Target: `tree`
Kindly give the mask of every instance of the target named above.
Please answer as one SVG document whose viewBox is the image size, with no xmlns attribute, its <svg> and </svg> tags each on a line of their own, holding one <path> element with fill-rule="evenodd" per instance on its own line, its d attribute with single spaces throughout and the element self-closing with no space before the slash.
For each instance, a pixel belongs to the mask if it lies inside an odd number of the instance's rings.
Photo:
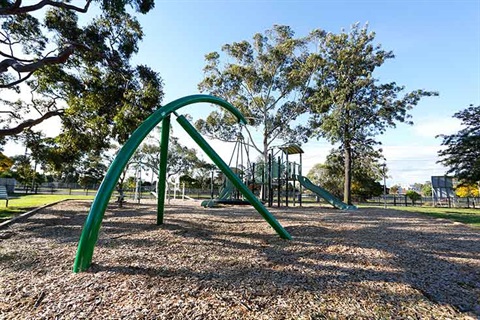
<svg viewBox="0 0 480 320">
<path fill-rule="evenodd" d="M 185 184 L 186 187 L 191 188 L 199 188 L 200 186 L 200 185 L 199 181 L 188 174 L 185 174 L 180 177 L 180 182 L 184 184 Z"/>
<path fill-rule="evenodd" d="M 404 91 L 404 87 L 398 85 L 394 82 L 381 84 L 373 75 L 377 68 L 383 65 L 386 60 L 394 58 L 393 52 L 382 50 L 380 45 L 374 45 L 375 33 L 367 31 L 367 26 L 361 27 L 356 23 L 348 33 L 332 34 L 319 30 L 312 32 L 311 36 L 318 44 L 320 50 L 317 54 L 320 65 L 318 69 L 315 86 L 311 90 L 308 100 L 308 104 L 312 115 L 309 124 L 312 130 L 312 136 L 323 137 L 333 144 L 339 143 L 344 155 L 344 201 L 351 205 L 352 163 L 355 159 L 353 156 L 356 148 L 372 148 L 379 143 L 373 137 L 384 133 L 388 127 L 395 127 L 397 122 L 411 123 L 408 111 L 414 107 L 422 97 L 436 95 L 436 93 L 422 90 L 418 90 L 400 95 Z"/>
<path fill-rule="evenodd" d="M 246 128 L 250 145 L 262 155 L 266 163 L 268 152 L 276 138 L 288 142 L 297 142 L 305 141 L 305 135 L 294 123 L 298 116 L 305 112 L 303 101 L 309 81 L 313 75 L 314 66 L 307 53 L 306 40 L 295 38 L 294 33 L 289 26 L 274 25 L 271 30 L 267 30 L 264 34 L 258 33 L 254 35 L 252 42 L 244 41 L 223 45 L 222 50 L 226 57 L 222 58 L 218 52 L 213 52 L 206 55 L 205 77 L 199 85 L 200 91 L 222 97 L 238 108 L 246 117 L 251 128 Z M 239 132 L 234 118 L 230 113 L 219 110 L 211 113 L 206 120 L 198 120 L 195 125 L 203 133 L 213 138 L 232 142 L 236 141 Z M 262 144 L 257 144 L 252 137 L 254 128 L 262 134 Z M 221 64 L 222 60 L 233 61 Z"/>
<path fill-rule="evenodd" d="M 457 186 L 455 189 L 455 194 L 459 197 L 463 198 L 472 197 L 479 197 L 480 193 L 479 186 L 475 184 L 464 184 Z"/>
<path fill-rule="evenodd" d="M 84 6 L 78 7 L 66 1 L 40 1 L 32 5 L 23 5 L 22 1 L 0 0 L 0 17 L 2 28 L 0 35 L 0 55 L 5 59 L 0 62 L 0 90 L 16 93 L 30 91 L 31 101 L 9 99 L 2 93 L 0 103 L 6 110 L 1 112 L 3 126 L 0 130 L 0 137 L 13 136 L 50 118 L 58 116 L 62 119 L 63 131 L 56 142 L 65 145 L 66 149 L 87 150 L 107 148 L 110 138 L 122 142 L 138 124 L 157 107 L 162 97 L 162 84 L 158 74 L 145 66 L 130 66 L 129 60 L 138 50 L 137 43 L 144 37 L 140 25 L 126 10 L 127 6 L 133 6 L 137 12 L 145 13 L 154 7 L 154 0 L 86 0 Z M 78 14 L 87 12 L 95 3 L 99 3 L 101 15 L 83 26 L 78 23 Z M 43 16 L 43 21 L 38 20 L 37 16 Z"/>
<path fill-rule="evenodd" d="M 406 196 L 411 200 L 413 205 L 415 205 L 416 201 L 417 201 L 421 199 L 421 195 L 415 191 L 413 190 L 409 190 L 406 192 Z"/>
<path fill-rule="evenodd" d="M 422 186 L 421 188 L 421 192 L 423 196 L 427 197 L 431 197 L 432 195 L 432 183 L 430 181 L 426 181 Z"/>
<path fill-rule="evenodd" d="M 398 194 L 400 189 L 402 188 L 398 185 L 394 185 L 389 188 L 390 190 L 390 194 Z"/>
<path fill-rule="evenodd" d="M 361 202 L 365 202 L 369 199 L 373 197 L 377 197 L 383 194 L 384 189 L 382 184 L 371 177 L 365 176 L 358 176 L 357 180 L 353 179 L 352 184 L 352 197 L 356 198 L 357 201 Z"/>
<path fill-rule="evenodd" d="M 200 161 L 194 168 L 193 171 L 193 175 L 196 180 L 198 183 L 201 189 L 205 189 L 209 186 L 212 181 L 211 176 L 211 172 L 216 169 L 216 165 L 208 163 L 204 161 Z"/>
<path fill-rule="evenodd" d="M 0 174 L 9 170 L 13 164 L 13 160 L 2 153 L 0 151 Z"/>
<path fill-rule="evenodd" d="M 191 148 L 181 145 L 177 137 L 170 136 L 169 147 L 167 158 L 167 179 L 172 176 L 189 173 L 199 162 L 196 149 Z M 146 167 L 150 168 L 158 177 L 160 160 L 160 143 L 158 140 L 157 143 L 144 143 L 138 151 L 139 157 L 139 162 Z"/>
<path fill-rule="evenodd" d="M 471 105 L 467 108 L 459 112 L 455 113 L 453 117 L 461 120 L 464 128 L 455 134 L 449 135 L 440 135 L 443 139 L 442 144 L 446 148 L 438 152 L 439 156 L 443 158 L 439 162 L 449 168 L 447 174 L 454 174 L 456 178 L 465 183 L 470 184 L 480 183 L 480 105 L 475 107 Z"/>
<path fill-rule="evenodd" d="M 352 171 L 352 195 L 361 201 L 365 200 L 372 197 L 381 195 L 383 192 L 383 186 L 378 182 L 383 176 L 383 165 L 378 162 L 380 153 L 376 152 L 371 153 L 361 149 L 356 149 L 355 152 L 364 152 L 361 154 L 355 154 L 355 159 L 362 159 L 362 161 L 354 161 Z M 328 154 L 325 164 L 316 164 L 309 172 L 307 176 L 311 181 L 321 186 L 337 197 L 342 197 L 343 193 L 344 170 L 343 169 L 343 153 L 338 149 L 334 149 Z"/>
<path fill-rule="evenodd" d="M 190 174 L 193 172 L 194 168 L 204 166 L 204 161 L 198 158 L 196 149 L 191 148 L 181 145 L 178 138 L 170 134 L 169 141 L 167 159 L 167 171 L 166 175 L 167 181 L 171 176 Z M 156 137 L 160 135 L 158 131 L 155 134 L 151 135 L 146 142 L 142 144 L 140 148 L 136 151 L 131 160 L 124 171 L 120 181 L 122 182 L 129 167 L 135 165 L 140 166 L 144 169 L 150 169 L 157 177 L 159 173 L 160 157 L 160 142 Z"/>
<path fill-rule="evenodd" d="M 87 188 L 95 188 L 102 180 L 107 170 L 107 166 L 104 162 L 105 159 L 99 154 L 90 154 L 81 162 L 81 166 L 79 169 L 79 177 L 78 182 L 82 187 Z"/>
<path fill-rule="evenodd" d="M 65 64 L 72 55 L 82 54 L 93 49 L 90 42 L 95 37 L 106 37 L 101 33 L 95 33 L 96 30 L 90 24 L 83 29 L 77 26 L 78 14 L 84 14 L 88 12 L 92 3 L 99 3 L 102 11 L 107 14 L 118 15 L 124 14 L 127 6 L 133 6 L 137 12 L 144 14 L 150 11 L 154 6 L 154 0 L 126 0 L 122 1 L 112 0 L 85 0 L 84 6 L 76 6 L 69 3 L 71 1 L 39 1 L 34 4 L 24 5 L 21 0 L 0 0 L 0 17 L 2 24 L 2 31 L 0 35 L 0 55 L 5 59 L 0 62 L 0 88 L 14 88 L 31 77 L 39 70 L 48 66 L 56 66 Z M 55 33 L 54 37 L 48 38 L 45 28 Z M 45 18 L 44 23 L 40 22 L 37 17 L 43 14 Z M 15 72 L 19 78 L 16 79 Z"/>
<path fill-rule="evenodd" d="M 341 169 L 340 171 L 336 159 L 329 155 L 325 163 L 324 164 L 320 163 L 314 165 L 307 174 L 307 178 L 308 178 L 315 184 L 327 190 L 334 195 L 338 197 L 342 196 L 343 189 L 341 189 L 343 177 Z"/>
<path fill-rule="evenodd" d="M 30 160 L 27 156 L 23 155 L 20 155 L 12 157 L 14 164 L 11 169 L 13 173 L 14 178 L 20 183 L 25 186 L 25 188 L 29 185 L 31 185 L 34 178 L 34 171 L 31 165 Z"/>
</svg>

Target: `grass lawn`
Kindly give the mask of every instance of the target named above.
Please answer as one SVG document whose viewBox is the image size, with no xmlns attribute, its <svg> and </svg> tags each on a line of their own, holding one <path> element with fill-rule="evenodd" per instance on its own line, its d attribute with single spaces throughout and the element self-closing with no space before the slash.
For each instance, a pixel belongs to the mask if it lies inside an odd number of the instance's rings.
<svg viewBox="0 0 480 320">
<path fill-rule="evenodd" d="M 65 199 L 86 199 L 88 200 L 93 199 L 93 195 L 91 196 L 67 195 L 22 195 L 18 196 L 12 196 L 9 201 L 9 206 L 7 207 L 4 206 L 5 202 L 0 200 L 0 221 L 4 220 L 9 219 L 14 216 L 28 211 L 35 208 L 54 202 Z"/>
<path fill-rule="evenodd" d="M 480 228 L 480 209 L 453 208 L 431 207 L 387 207 L 391 209 L 418 213 L 425 214 L 439 218 L 443 218 L 467 224 L 474 227 Z"/>
</svg>

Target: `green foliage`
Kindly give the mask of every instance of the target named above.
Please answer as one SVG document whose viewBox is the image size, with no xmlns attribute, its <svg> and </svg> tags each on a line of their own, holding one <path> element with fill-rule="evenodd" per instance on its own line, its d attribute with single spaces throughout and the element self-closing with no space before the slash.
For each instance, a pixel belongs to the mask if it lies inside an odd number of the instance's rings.
<svg viewBox="0 0 480 320">
<path fill-rule="evenodd" d="M 337 161 L 338 159 L 333 157 L 329 155 L 325 164 L 318 164 L 314 165 L 310 171 L 308 172 L 307 177 L 315 184 L 327 190 L 335 196 L 338 197 L 342 197 L 343 195 L 342 182 L 343 184 L 343 173 Z"/>
<path fill-rule="evenodd" d="M 194 178 L 187 174 L 180 176 L 180 183 L 184 183 L 187 188 L 201 188 L 201 186 L 198 180 Z"/>
<path fill-rule="evenodd" d="M 30 163 L 30 159 L 23 155 L 21 156 L 17 156 L 13 157 L 14 162 L 14 166 L 12 167 L 12 171 L 14 174 L 15 179 L 20 183 L 24 185 L 30 185 L 34 176 L 34 171 Z"/>
<path fill-rule="evenodd" d="M 375 152 L 373 153 L 365 153 L 356 155 L 356 159 L 362 159 L 362 161 L 356 161 L 353 166 L 353 170 L 352 194 L 357 200 L 362 201 L 372 197 L 381 195 L 383 192 L 383 186 L 377 181 L 382 178 L 383 170 L 383 165 L 378 162 L 380 154 Z M 342 152 L 339 149 L 331 151 L 324 164 L 316 164 L 309 172 L 307 176 L 312 182 L 324 188 L 337 197 L 343 197 L 343 190 L 344 174 L 343 165 L 344 161 Z"/>
<path fill-rule="evenodd" d="M 406 196 L 411 200 L 413 205 L 415 204 L 415 202 L 421 199 L 421 195 L 415 191 L 413 190 L 409 190 L 406 192 Z"/>
<path fill-rule="evenodd" d="M 421 190 L 422 195 L 426 197 L 431 197 L 432 195 L 432 185 L 430 181 L 427 181 L 422 185 Z"/>
<path fill-rule="evenodd" d="M 455 134 L 451 135 L 442 135 L 443 139 L 442 144 L 446 148 L 438 152 L 439 156 L 443 158 L 439 162 L 449 168 L 448 174 L 453 173 L 458 179 L 467 183 L 480 183 L 480 105 L 475 107 L 471 104 L 468 108 L 454 114 L 454 117 L 461 120 L 464 128 Z"/>
<path fill-rule="evenodd" d="M 79 170 L 79 177 L 78 182 L 81 186 L 85 188 L 94 187 L 98 186 L 102 180 L 107 170 L 107 166 L 105 165 L 103 157 L 99 155 L 89 154 L 81 163 Z"/>
<path fill-rule="evenodd" d="M 0 8 L 0 18 L 2 22 L 2 31 L 0 37 L 12 57 L 9 61 L 19 59 L 17 53 L 20 48 L 27 56 L 22 58 L 17 64 L 8 64 L 5 60 L 0 62 L 0 90 L 12 89 L 21 92 L 13 76 L 17 70 L 22 76 L 29 72 L 20 82 L 25 81 L 32 93 L 32 101 L 0 101 L 7 108 L 13 112 L 2 114 L 4 127 L 0 132 L 0 137 L 15 135 L 51 117 L 60 116 L 62 120 L 62 133 L 53 143 L 59 151 L 53 157 L 79 160 L 85 152 L 94 150 L 98 152 L 110 147 L 111 139 L 123 143 L 140 123 L 158 107 L 163 97 L 162 82 L 158 74 L 146 66 L 132 66 L 129 61 L 138 50 L 138 43 L 143 37 L 142 29 L 137 19 L 127 12 L 126 8 L 130 6 L 138 12 L 145 13 L 154 7 L 154 0 L 99 0 L 92 2 L 92 7 L 96 2 L 100 7 L 100 15 L 92 18 L 85 23 L 79 24 L 78 13 L 89 10 L 89 3 L 83 8 L 79 8 L 68 2 L 42 2 L 44 7 L 35 13 L 21 12 L 28 7 L 16 7 L 10 2 L 6 2 L 4 7 Z M 25 115 L 33 110 L 42 117 L 29 121 L 25 121 Z M 28 90 L 22 87 L 22 92 Z"/>
<path fill-rule="evenodd" d="M 135 177 L 129 176 L 131 177 L 128 177 L 125 183 L 126 188 L 131 189 L 137 188 L 136 187 L 136 181 Z"/>
<path fill-rule="evenodd" d="M 313 136 L 325 138 L 332 143 L 339 143 L 344 153 L 344 169 L 345 173 L 344 194 L 344 202 L 351 203 L 352 162 L 356 160 L 354 154 L 356 149 L 360 148 L 373 150 L 373 146 L 379 143 L 373 137 L 384 133 L 388 127 L 395 127 L 397 122 L 411 123 L 408 112 L 419 102 L 422 97 L 436 95 L 436 93 L 422 90 L 418 90 L 401 95 L 404 90 L 404 86 L 399 86 L 394 82 L 382 84 L 374 77 L 374 72 L 388 60 L 394 58 L 393 52 L 383 50 L 380 45 L 374 44 L 375 36 L 374 32 L 368 32 L 367 27 L 361 27 L 357 24 L 347 33 L 334 34 L 321 31 L 312 32 L 311 37 L 317 42 L 320 49 L 316 58 L 321 62 L 316 79 L 316 84 L 307 100 L 312 114 L 310 121 Z"/>
<path fill-rule="evenodd" d="M 267 159 L 267 153 L 272 143 L 278 138 L 285 142 L 304 141 L 306 137 L 300 129 L 294 126 L 294 120 L 306 110 L 301 100 L 306 93 L 308 81 L 312 78 L 314 68 L 308 65 L 308 57 L 305 39 L 294 38 L 294 33 L 289 26 L 275 25 L 272 29 L 265 32 L 255 34 L 251 42 L 243 41 L 222 46 L 223 56 L 216 52 L 209 53 L 205 56 L 206 62 L 204 79 L 199 85 L 200 91 L 209 93 L 223 98 L 230 102 L 245 115 L 250 125 L 262 134 L 262 143 L 258 145 L 251 140 L 252 146 Z M 234 126 L 235 120 L 230 113 L 220 110 L 211 113 L 206 120 L 198 120 L 195 125 L 200 131 L 212 137 L 226 141 L 235 141 L 238 133 L 238 128 Z"/>
<path fill-rule="evenodd" d="M 167 159 L 167 179 L 171 176 L 191 173 L 195 167 L 202 166 L 204 165 L 203 161 L 198 158 L 196 149 L 181 145 L 178 138 L 170 135 Z M 152 170 L 157 176 L 160 163 L 160 141 L 154 139 L 150 139 L 154 142 L 144 143 L 137 151 L 132 160 L 141 165 Z"/>
<path fill-rule="evenodd" d="M 193 176 L 198 183 L 200 188 L 205 189 L 210 185 L 212 179 L 211 178 L 211 172 L 216 169 L 216 165 L 208 163 L 204 161 L 200 161 L 193 169 Z"/>
<path fill-rule="evenodd" d="M 373 179 L 373 178 L 365 176 L 361 176 L 353 179 L 352 186 L 352 196 L 358 200 L 356 201 L 364 202 L 370 198 L 379 196 L 383 194 L 383 185 Z"/>
</svg>

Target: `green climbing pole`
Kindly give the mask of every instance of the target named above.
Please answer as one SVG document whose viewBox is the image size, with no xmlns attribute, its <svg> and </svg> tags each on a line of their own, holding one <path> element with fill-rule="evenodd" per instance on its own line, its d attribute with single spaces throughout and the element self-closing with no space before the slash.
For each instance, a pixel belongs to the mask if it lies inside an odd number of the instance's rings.
<svg viewBox="0 0 480 320">
<path fill-rule="evenodd" d="M 160 159 L 158 179 L 157 198 L 157 225 L 163 224 L 164 210 L 165 195 L 166 185 L 166 176 L 168 145 L 169 141 L 170 123 L 170 114 L 162 122 L 160 154 Z"/>
<path fill-rule="evenodd" d="M 130 159 L 140 144 L 149 133 L 162 121 L 170 116 L 170 114 L 187 105 L 198 103 L 208 103 L 215 104 L 224 108 L 230 112 L 237 118 L 239 122 L 245 124 L 246 121 L 242 114 L 234 107 L 223 99 L 207 95 L 193 95 L 178 99 L 160 108 L 144 121 L 133 133 L 129 139 L 122 148 L 110 166 L 99 189 L 91 207 L 82 231 L 73 268 L 76 273 L 88 269 L 91 264 L 95 245 L 98 239 L 98 235 L 105 212 L 110 198 L 121 174 Z M 250 201 L 254 202 L 253 198 L 259 202 L 255 207 L 257 210 L 277 232 L 282 238 L 291 239 L 288 233 L 258 200 L 254 196 Z M 205 150 L 209 150 L 209 155 L 216 164 L 223 162 L 213 150 L 206 142 L 202 142 L 203 138 L 198 133 L 187 121 L 186 127 L 190 126 L 189 133 L 196 141 L 202 143 L 201 147 Z M 168 137 L 164 131 L 168 127 L 169 119 L 163 122 L 162 131 L 162 149 L 168 149 L 168 143 L 165 143 L 164 135 Z M 225 164 L 226 168 L 221 168 L 231 181 L 238 178 Z M 163 204 L 162 208 L 158 208 L 157 224 L 163 223 Z M 161 162 L 161 166 L 166 164 L 166 152 L 163 152 L 164 159 Z M 160 194 L 160 190 L 158 190 L 158 198 L 164 198 L 164 194 Z M 237 182 L 243 185 L 248 192 L 249 190 L 239 181 Z M 242 189 L 242 187 L 237 186 L 238 189 Z M 180 119 L 179 122 L 185 122 Z"/>
<path fill-rule="evenodd" d="M 213 149 L 203 138 L 188 121 L 184 116 L 180 116 L 176 119 L 180 124 L 198 145 L 211 159 L 227 177 L 232 183 L 245 197 L 281 237 L 285 239 L 291 239 L 291 237 L 288 233 L 279 223 L 275 218 L 256 197 L 240 179 L 229 167 Z"/>
</svg>

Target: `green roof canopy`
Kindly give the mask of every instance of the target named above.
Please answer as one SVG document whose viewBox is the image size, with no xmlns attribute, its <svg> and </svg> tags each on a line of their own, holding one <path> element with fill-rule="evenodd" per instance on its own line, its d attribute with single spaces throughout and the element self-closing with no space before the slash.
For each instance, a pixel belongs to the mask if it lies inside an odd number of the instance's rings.
<svg viewBox="0 0 480 320">
<path fill-rule="evenodd" d="M 300 148 L 300 146 L 294 144 L 292 145 L 287 146 L 279 148 L 285 153 L 289 155 L 292 154 L 301 154 L 305 152 Z"/>
</svg>

